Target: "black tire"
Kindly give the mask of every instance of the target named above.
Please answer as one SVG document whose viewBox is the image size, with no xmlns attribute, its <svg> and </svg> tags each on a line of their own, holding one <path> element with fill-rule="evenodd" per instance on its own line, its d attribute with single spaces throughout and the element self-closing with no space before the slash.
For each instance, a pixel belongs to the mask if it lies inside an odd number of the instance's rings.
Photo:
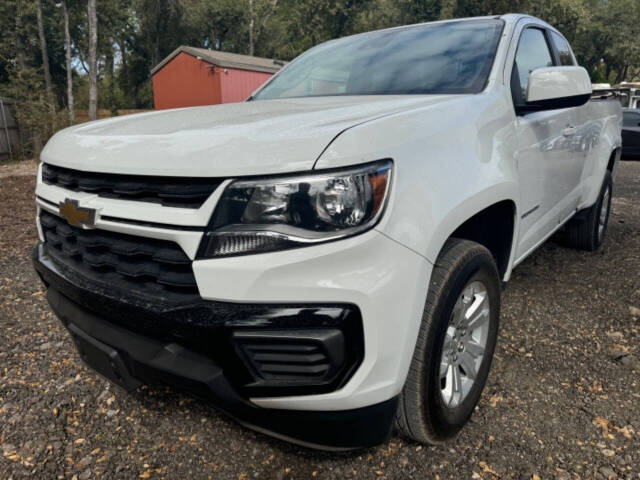
<svg viewBox="0 0 640 480">
<path fill-rule="evenodd" d="M 400 433 L 416 441 L 431 444 L 441 443 L 455 436 L 469 419 L 482 393 L 490 368 L 498 332 L 500 301 L 500 282 L 495 262 L 490 252 L 483 246 L 474 242 L 454 238 L 447 241 L 440 254 L 434 267 L 423 313 L 421 326 L 408 376 L 401 394 L 395 424 Z M 489 305 L 488 332 L 484 353 L 474 381 L 465 399 L 453 408 L 446 405 L 441 392 L 440 364 L 445 338 L 454 306 L 465 288 L 474 281 L 481 281 L 486 288 Z"/>
<path fill-rule="evenodd" d="M 589 251 L 595 251 L 599 250 L 603 243 L 606 235 L 610 213 L 611 200 L 613 192 L 613 185 L 610 172 L 606 171 L 603 183 L 597 201 L 592 207 L 577 213 L 575 217 L 568 222 L 565 227 L 560 238 L 562 244 L 569 247 Z M 601 214 L 603 213 L 603 208 L 607 208 L 604 214 L 604 223 L 600 229 Z"/>
</svg>

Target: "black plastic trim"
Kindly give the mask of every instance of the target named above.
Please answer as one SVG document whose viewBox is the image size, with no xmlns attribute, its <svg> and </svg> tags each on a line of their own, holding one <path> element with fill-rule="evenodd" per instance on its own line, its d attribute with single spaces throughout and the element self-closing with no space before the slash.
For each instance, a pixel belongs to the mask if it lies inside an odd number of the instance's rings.
<svg viewBox="0 0 640 480">
<path fill-rule="evenodd" d="M 239 395 L 229 382 L 222 368 L 210 359 L 174 343 L 154 340 L 108 322 L 78 305 L 54 288 L 49 288 L 47 298 L 53 310 L 82 346 L 89 344 L 91 349 L 104 352 L 123 378 L 117 383 L 129 390 L 135 389 L 139 383 L 166 384 L 206 400 L 245 426 L 269 435 L 309 447 L 330 450 L 347 450 L 370 447 L 387 441 L 390 436 L 398 401 L 397 396 L 377 404 L 352 410 L 332 411 L 313 411 L 268 409 L 259 407 Z M 82 357 L 93 368 L 99 367 L 95 353 L 87 352 Z"/>
<path fill-rule="evenodd" d="M 108 286 L 117 285 L 140 296 L 162 300 L 166 298 L 178 298 L 182 301 L 199 298 L 198 288 L 192 268 L 192 262 L 177 243 L 171 241 L 138 236 L 101 229 L 85 229 L 71 225 L 65 219 L 42 209 L 40 215 L 40 223 L 49 256 L 61 265 L 85 277 L 88 282 L 104 283 Z"/>
<path fill-rule="evenodd" d="M 535 101 L 533 102 L 527 102 L 525 105 L 517 106 L 517 113 L 520 115 L 541 111 L 578 107 L 583 105 L 588 102 L 592 95 L 590 94 L 577 95 L 552 99 Z"/>
<path fill-rule="evenodd" d="M 131 175 L 95 172 L 73 169 L 42 163 L 42 181 L 47 184 L 56 186 L 71 191 L 92 193 L 104 197 L 135 201 L 158 203 L 165 206 L 171 206 L 181 208 L 199 208 L 222 183 L 224 179 L 218 178 L 196 177 L 170 177 L 146 175 Z"/>
<path fill-rule="evenodd" d="M 144 221 L 112 216 L 102 215 L 101 214 L 100 219 L 106 221 L 117 223 L 121 223 L 149 227 L 154 228 L 175 230 L 182 231 L 204 232 L 205 227 L 201 226 L 187 226 L 172 224 L 168 224 L 156 222 Z"/>
<path fill-rule="evenodd" d="M 344 385 L 358 368 L 364 357 L 364 339 L 361 313 L 355 305 L 342 303 L 328 304 L 240 304 L 206 300 L 197 295 L 187 296 L 172 295 L 162 298 L 147 296 L 112 283 L 102 283 L 93 278 L 88 278 L 56 261 L 48 254 L 46 242 L 36 245 L 33 254 L 34 266 L 45 284 L 52 286 L 79 306 L 116 325 L 154 340 L 175 343 L 217 362 L 224 368 L 229 380 L 244 396 L 275 396 L 332 392 Z M 302 384 L 294 382 L 257 382 L 244 358 L 239 353 L 233 334 L 237 331 L 290 331 L 293 337 L 296 332 L 310 329 L 339 329 L 344 337 L 344 363 L 333 375 L 313 383 Z"/>
</svg>

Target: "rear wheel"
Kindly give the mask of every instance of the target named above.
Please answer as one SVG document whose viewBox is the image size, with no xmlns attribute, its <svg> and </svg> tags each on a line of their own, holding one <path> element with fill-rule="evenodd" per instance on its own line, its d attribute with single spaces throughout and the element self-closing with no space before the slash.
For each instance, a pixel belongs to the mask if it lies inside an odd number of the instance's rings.
<svg viewBox="0 0 640 480">
<path fill-rule="evenodd" d="M 610 172 L 606 171 L 604 179 L 598 199 L 594 205 L 588 209 L 578 214 L 568 222 L 561 237 L 561 242 L 567 246 L 574 248 L 590 251 L 597 251 L 603 244 L 607 229 L 610 212 L 612 193 L 612 180 Z"/>
<path fill-rule="evenodd" d="M 491 253 L 482 245 L 466 240 L 450 239 L 445 245 L 434 267 L 420 330 L 409 373 L 401 395 L 396 418 L 396 425 L 400 432 L 416 441 L 434 444 L 442 442 L 454 436 L 466 423 L 479 399 L 489 372 L 498 330 L 500 301 L 500 289 L 498 272 Z"/>
</svg>

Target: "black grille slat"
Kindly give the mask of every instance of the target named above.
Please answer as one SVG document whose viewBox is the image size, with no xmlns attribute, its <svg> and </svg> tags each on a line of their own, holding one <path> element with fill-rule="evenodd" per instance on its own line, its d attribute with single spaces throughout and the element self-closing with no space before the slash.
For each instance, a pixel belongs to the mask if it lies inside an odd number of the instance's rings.
<svg viewBox="0 0 640 480">
<path fill-rule="evenodd" d="M 80 171 L 46 164 L 42 165 L 42 178 L 44 183 L 57 186 L 72 191 L 81 191 L 96 194 L 103 197 L 157 203 L 167 206 L 190 208 L 199 208 L 222 182 L 222 179 L 212 178 L 184 177 L 166 177 L 113 174 Z"/>
<path fill-rule="evenodd" d="M 41 224 L 49 252 L 54 259 L 90 279 L 106 283 L 115 282 L 133 290 L 153 295 L 172 292 L 188 295 L 197 295 L 198 291 L 190 260 L 178 245 L 173 242 L 142 237 L 136 237 L 111 231 L 72 227 L 63 219 L 42 210 L 40 217 Z"/>
<path fill-rule="evenodd" d="M 262 364 L 260 371 L 267 374 L 292 375 L 301 375 L 308 376 L 323 375 L 331 368 L 327 363 L 319 365 L 296 365 L 274 364 Z"/>
<path fill-rule="evenodd" d="M 326 362 L 326 357 L 324 354 L 320 353 L 309 355 L 296 355 L 272 353 L 254 353 L 253 359 L 262 363 L 275 362 L 285 364 L 312 364 L 322 362 Z"/>
</svg>

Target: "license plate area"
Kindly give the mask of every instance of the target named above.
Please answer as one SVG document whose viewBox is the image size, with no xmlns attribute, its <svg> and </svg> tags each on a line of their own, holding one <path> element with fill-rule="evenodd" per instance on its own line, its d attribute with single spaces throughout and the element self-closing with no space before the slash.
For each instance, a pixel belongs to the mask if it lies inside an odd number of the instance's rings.
<svg viewBox="0 0 640 480">
<path fill-rule="evenodd" d="M 69 323 L 67 327 L 73 339 L 79 354 L 82 359 L 87 365 L 112 382 L 128 391 L 133 391 L 141 385 L 141 382 L 131 375 L 121 355 L 113 348 L 88 335 L 74 324 Z"/>
</svg>

